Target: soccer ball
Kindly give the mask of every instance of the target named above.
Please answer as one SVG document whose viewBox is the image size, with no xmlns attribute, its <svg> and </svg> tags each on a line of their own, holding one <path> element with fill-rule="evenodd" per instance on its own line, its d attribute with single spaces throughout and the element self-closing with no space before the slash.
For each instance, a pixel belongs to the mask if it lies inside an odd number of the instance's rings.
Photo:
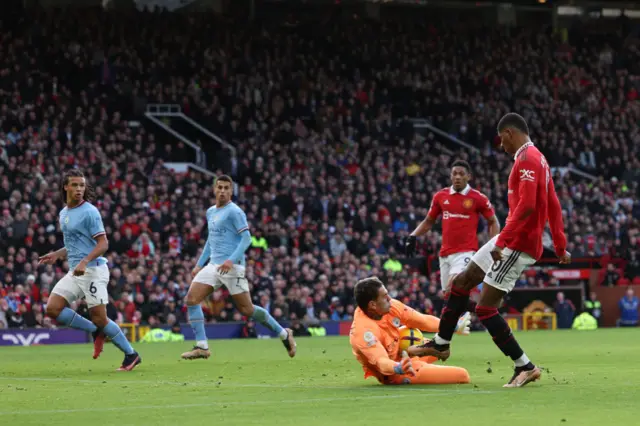
<svg viewBox="0 0 640 426">
<path fill-rule="evenodd" d="M 400 342 L 399 347 L 400 352 L 407 350 L 410 346 L 422 344 L 424 339 L 421 331 L 417 329 L 412 329 L 404 326 L 399 329 L 400 338 Z"/>
</svg>

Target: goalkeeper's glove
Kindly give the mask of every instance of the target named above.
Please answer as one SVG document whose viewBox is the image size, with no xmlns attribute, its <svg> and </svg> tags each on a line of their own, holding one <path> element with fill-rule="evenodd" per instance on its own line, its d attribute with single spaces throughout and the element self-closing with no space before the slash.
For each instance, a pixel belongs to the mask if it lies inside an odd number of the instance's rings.
<svg viewBox="0 0 640 426">
<path fill-rule="evenodd" d="M 470 333 L 470 314 L 471 313 L 467 312 L 459 318 L 456 328 L 456 334 L 467 335 L 471 334 Z"/>
<path fill-rule="evenodd" d="M 405 253 L 407 257 L 414 257 L 414 256 L 416 252 L 417 238 L 416 236 L 410 236 L 406 238 L 405 247 Z"/>
<path fill-rule="evenodd" d="M 394 367 L 394 371 L 396 374 L 403 375 L 408 374 L 406 375 L 415 376 L 415 371 L 413 368 L 411 359 L 408 355 L 407 351 L 402 351 L 402 357 L 401 361 L 396 363 Z"/>
</svg>

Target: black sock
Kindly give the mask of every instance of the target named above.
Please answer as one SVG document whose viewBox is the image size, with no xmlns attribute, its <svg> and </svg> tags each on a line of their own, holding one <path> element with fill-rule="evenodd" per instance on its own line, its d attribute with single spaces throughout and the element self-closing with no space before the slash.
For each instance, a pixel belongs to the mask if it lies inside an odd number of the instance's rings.
<svg viewBox="0 0 640 426">
<path fill-rule="evenodd" d="M 467 306 L 466 311 L 469 312 L 473 313 L 476 311 L 477 303 L 469 299 L 468 303 L 467 301 Z"/>
<path fill-rule="evenodd" d="M 497 308 L 489 307 L 477 306 L 476 313 L 479 319 L 491 335 L 494 342 L 503 353 L 515 361 L 524 355 L 524 352 L 513 335 L 509 326 L 502 316 L 498 312 Z"/>
<path fill-rule="evenodd" d="M 466 311 L 468 312 L 475 313 L 477 303 L 470 299 L 469 299 L 467 303 L 467 306 Z M 448 293 L 445 293 L 444 298 L 445 302 L 447 302 L 450 295 L 450 292 L 446 292 Z"/>
<path fill-rule="evenodd" d="M 469 291 L 463 290 L 453 287 L 444 308 L 442 312 L 439 326 L 438 337 L 450 341 L 452 337 L 459 318 L 465 311 L 469 302 Z"/>
</svg>

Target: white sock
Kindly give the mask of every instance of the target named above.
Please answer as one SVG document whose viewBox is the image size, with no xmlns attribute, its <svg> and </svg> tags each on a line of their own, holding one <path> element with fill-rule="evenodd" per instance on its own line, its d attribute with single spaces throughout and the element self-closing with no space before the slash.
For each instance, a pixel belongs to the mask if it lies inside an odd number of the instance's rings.
<svg viewBox="0 0 640 426">
<path fill-rule="evenodd" d="M 530 363 L 530 361 L 526 354 L 523 353 L 523 355 L 521 357 L 514 361 L 516 367 L 522 367 Z"/>
<path fill-rule="evenodd" d="M 436 334 L 434 338 L 436 344 L 441 345 L 448 344 L 451 342 L 442 338 L 437 334 Z"/>
<path fill-rule="evenodd" d="M 282 340 L 286 340 L 288 336 L 288 333 L 286 329 L 282 329 L 282 330 L 279 334 L 280 339 Z"/>
<path fill-rule="evenodd" d="M 205 349 L 205 350 L 209 349 L 208 342 L 205 340 L 201 341 L 197 341 L 196 345 L 200 348 Z"/>
</svg>

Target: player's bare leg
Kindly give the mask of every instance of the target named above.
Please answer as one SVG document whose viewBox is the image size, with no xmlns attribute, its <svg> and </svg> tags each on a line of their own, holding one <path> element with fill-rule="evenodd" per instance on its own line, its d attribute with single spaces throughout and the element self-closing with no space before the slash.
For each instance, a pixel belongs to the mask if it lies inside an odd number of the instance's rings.
<svg viewBox="0 0 640 426">
<path fill-rule="evenodd" d="M 51 318 L 56 319 L 60 314 L 64 308 L 68 307 L 68 303 L 65 298 L 57 294 L 53 293 L 50 296 L 47 302 L 46 310 L 46 314 Z"/>
<path fill-rule="evenodd" d="M 244 292 L 232 295 L 235 305 L 242 315 L 246 317 L 253 317 L 254 319 L 278 334 L 281 339 L 288 354 L 291 358 L 296 356 L 297 346 L 291 329 L 283 329 L 278 323 L 264 308 L 253 304 L 249 292 Z"/>
<path fill-rule="evenodd" d="M 443 309 L 439 326 L 439 330 L 434 339 L 424 344 L 419 346 L 420 350 L 419 356 L 434 356 L 445 362 L 450 357 L 450 341 L 451 341 L 460 317 L 469 308 L 470 291 L 484 280 L 485 273 L 475 262 L 470 261 L 464 271 L 453 278 L 450 294 Z"/>
<path fill-rule="evenodd" d="M 514 373 L 512 377 L 504 387 L 512 388 L 521 387 L 540 378 L 542 372 L 528 358 L 513 335 L 509 326 L 503 317 L 499 314 L 498 309 L 501 305 L 505 292 L 489 285 L 484 283 L 479 303 L 476 312 L 478 317 L 492 337 L 494 342 L 503 353 L 514 361 L 515 365 Z"/>
<path fill-rule="evenodd" d="M 209 349 L 204 328 L 204 316 L 200 304 L 207 297 L 213 292 L 213 287 L 204 283 L 193 282 L 189 289 L 185 300 L 188 310 L 190 323 L 194 331 L 196 342 L 192 350 L 185 352 L 180 356 L 184 359 L 190 360 L 197 359 L 206 359 L 210 357 L 211 353 Z"/>
</svg>

